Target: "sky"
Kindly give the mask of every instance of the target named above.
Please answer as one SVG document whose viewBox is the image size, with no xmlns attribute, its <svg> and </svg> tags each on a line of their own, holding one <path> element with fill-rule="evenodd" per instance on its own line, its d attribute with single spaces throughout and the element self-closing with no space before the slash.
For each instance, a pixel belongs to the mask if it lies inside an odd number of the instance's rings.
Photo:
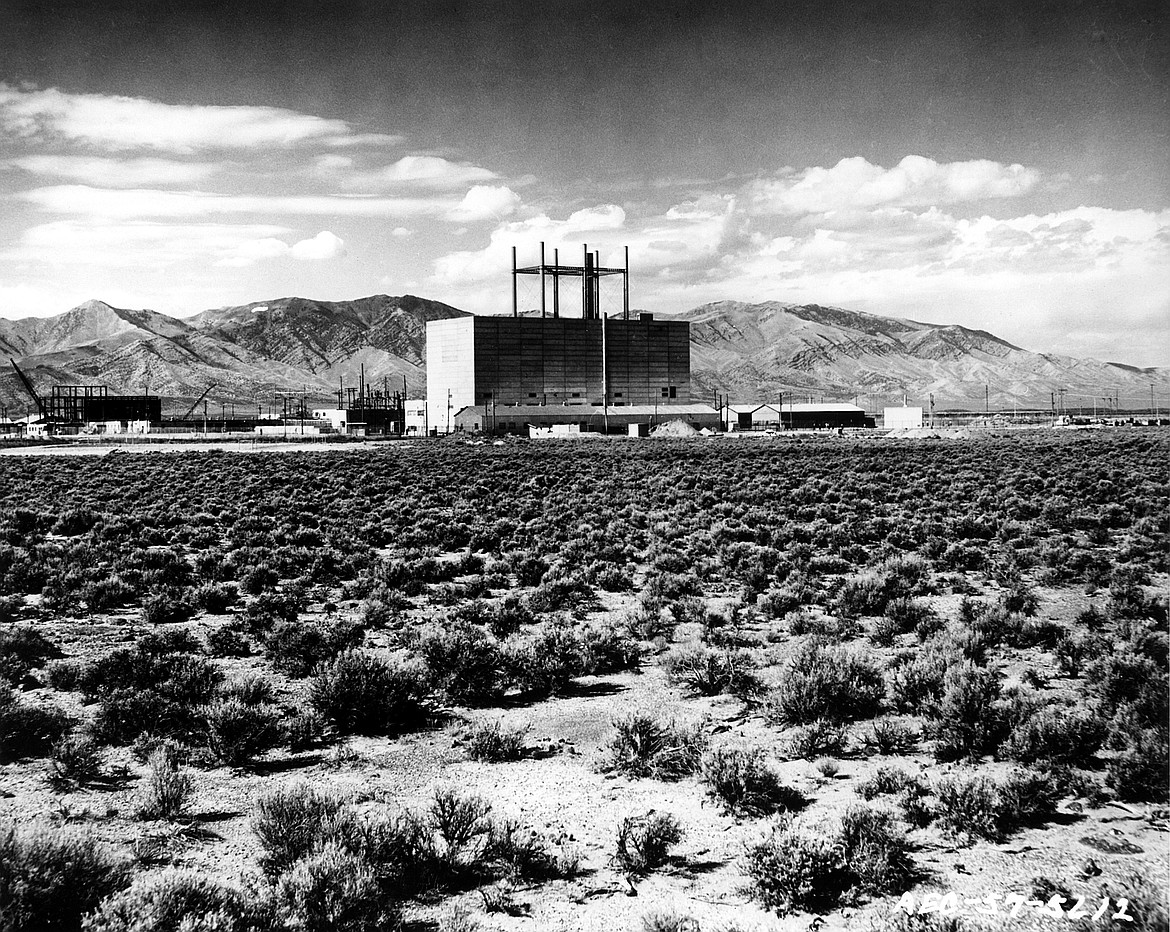
<svg viewBox="0 0 1170 932">
<path fill-rule="evenodd" d="M 511 247 L 523 265 L 538 262 L 541 241 L 578 265 L 584 244 L 615 266 L 629 247 L 631 305 L 658 313 L 680 312 L 714 301 L 814 303 L 986 330 L 1028 349 L 1152 366 L 1170 362 L 1170 4 L 1071 0 L 953 0 L 734 2 L 300 2 L 0 1 L 0 317 L 58 314 L 90 298 L 177 315 L 291 295 L 338 300 L 383 293 L 421 295 L 479 313 L 511 312 Z M 520 303 L 539 307 L 538 279 L 520 277 Z M 620 285 L 607 278 L 601 308 L 620 310 Z"/>
</svg>

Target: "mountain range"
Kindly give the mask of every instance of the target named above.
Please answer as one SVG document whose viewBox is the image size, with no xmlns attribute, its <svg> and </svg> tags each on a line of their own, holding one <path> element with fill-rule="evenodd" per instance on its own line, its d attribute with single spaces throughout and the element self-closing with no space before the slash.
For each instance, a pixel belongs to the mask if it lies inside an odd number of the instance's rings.
<svg viewBox="0 0 1170 932">
<path fill-rule="evenodd" d="M 208 310 L 182 319 L 149 310 L 126 310 L 93 299 L 53 318 L 0 319 L 0 354 L 15 358 L 38 392 L 47 394 L 53 384 L 105 384 L 115 393 L 150 393 L 167 397 L 166 412 L 179 413 L 207 388 L 211 402 L 271 403 L 275 392 L 304 390 L 320 399 L 336 391 L 340 380 L 355 387 L 363 367 L 367 382 L 394 390 L 405 384 L 411 397 L 425 392 L 425 330 L 427 321 L 467 315 L 453 306 L 419 297 L 378 295 L 350 301 L 321 301 L 292 297 Z M 1170 370 L 1028 351 L 983 331 L 812 305 L 724 302 L 704 305 L 674 317 L 691 322 L 692 396 L 702 401 L 722 392 L 734 403 L 769 400 L 855 400 L 871 411 L 902 400 L 925 405 L 932 394 L 937 407 L 1048 407 L 1053 395 L 1064 389 L 1066 406 L 1091 406 L 1120 396 L 1122 408 L 1145 408 L 1152 388 L 1164 406 L 1170 390 Z M 31 402 L 8 365 L 0 371 L 0 405 L 22 414 Z"/>
</svg>

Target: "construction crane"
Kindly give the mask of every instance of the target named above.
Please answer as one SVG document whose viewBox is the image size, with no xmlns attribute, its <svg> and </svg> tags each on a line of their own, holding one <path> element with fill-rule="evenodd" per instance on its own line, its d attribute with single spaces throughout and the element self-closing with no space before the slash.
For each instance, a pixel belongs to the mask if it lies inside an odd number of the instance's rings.
<svg viewBox="0 0 1170 932">
<path fill-rule="evenodd" d="M 18 366 L 15 360 L 10 357 L 11 364 L 26 391 L 36 404 L 39 412 L 41 416 L 47 419 L 48 415 L 45 405 L 41 397 L 37 394 L 30 381 Z"/>
<path fill-rule="evenodd" d="M 185 420 L 191 417 L 198 406 L 210 392 L 213 388 L 217 387 L 217 383 L 210 383 L 196 399 L 190 407 L 182 416 L 179 420 Z"/>
</svg>

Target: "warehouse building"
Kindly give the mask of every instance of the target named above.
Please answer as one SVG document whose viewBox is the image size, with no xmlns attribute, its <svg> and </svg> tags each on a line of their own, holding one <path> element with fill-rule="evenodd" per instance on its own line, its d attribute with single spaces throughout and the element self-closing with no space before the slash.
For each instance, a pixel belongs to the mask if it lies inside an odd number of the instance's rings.
<svg viewBox="0 0 1170 932">
<path fill-rule="evenodd" d="M 866 416 L 864 409 L 852 404 L 840 403 L 755 403 L 725 406 L 724 418 L 728 430 L 742 431 L 761 430 L 812 430 L 870 428 L 875 426 L 874 419 Z"/>
</svg>

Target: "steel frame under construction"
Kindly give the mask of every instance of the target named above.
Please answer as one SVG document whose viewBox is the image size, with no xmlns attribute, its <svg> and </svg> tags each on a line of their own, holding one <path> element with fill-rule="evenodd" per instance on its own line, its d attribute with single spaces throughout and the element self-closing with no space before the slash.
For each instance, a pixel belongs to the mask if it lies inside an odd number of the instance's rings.
<svg viewBox="0 0 1170 932">
<path fill-rule="evenodd" d="M 52 388 L 49 396 L 45 401 L 46 415 L 50 421 L 64 423 L 87 423 L 121 421 L 149 421 L 156 422 L 161 420 L 161 400 L 160 396 L 140 395 L 110 395 L 105 385 L 59 385 Z"/>
<path fill-rule="evenodd" d="M 47 397 L 40 395 L 15 360 L 10 358 L 11 365 L 25 389 L 38 408 L 40 415 L 50 423 L 64 425 L 120 421 L 144 421 L 157 422 L 161 420 L 161 397 L 148 395 L 111 395 L 106 385 L 54 385 Z"/>
<path fill-rule="evenodd" d="M 624 249 L 625 264 L 623 268 L 601 267 L 599 251 L 590 252 L 587 244 L 583 244 L 583 262 L 582 266 L 562 265 L 559 261 L 559 249 L 554 249 L 553 264 L 547 265 L 545 243 L 540 242 L 540 264 L 533 266 L 517 267 L 517 248 L 512 246 L 512 317 L 519 316 L 517 285 L 517 275 L 540 275 L 541 317 L 547 317 L 547 279 L 551 277 L 553 285 L 552 318 L 560 318 L 560 281 L 562 277 L 581 278 L 583 319 L 600 319 L 600 281 L 603 277 L 621 275 L 623 279 L 623 308 L 622 319 L 629 320 L 629 248 Z"/>
</svg>

